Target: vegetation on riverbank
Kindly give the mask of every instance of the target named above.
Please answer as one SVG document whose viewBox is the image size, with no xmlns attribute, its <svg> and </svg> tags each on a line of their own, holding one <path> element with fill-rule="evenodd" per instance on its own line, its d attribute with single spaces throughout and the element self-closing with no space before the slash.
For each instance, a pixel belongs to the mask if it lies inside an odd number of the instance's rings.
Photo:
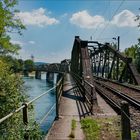
<svg viewBox="0 0 140 140">
<path fill-rule="evenodd" d="M 17 44 L 12 43 L 11 38 L 9 33 L 18 33 L 20 36 L 22 31 L 25 27 L 22 23 L 18 18 L 14 16 L 19 11 L 15 9 L 14 8 L 17 3 L 17 0 L 1 0 L 0 3 L 0 55 L 0 119 L 4 117 L 22 105 L 22 103 L 27 101 L 27 96 L 24 94 L 23 83 L 22 79 L 20 78 L 18 74 L 14 74 L 17 72 L 22 68 L 22 61 L 17 60 L 12 56 L 15 56 L 20 48 L 21 47 Z M 32 139 L 34 138 L 39 139 L 41 138 L 41 134 L 38 126 L 34 119 L 30 120 L 29 125 L 24 125 L 23 123 L 23 119 L 22 112 L 20 112 L 15 114 L 0 124 L 0 140 L 23 140 L 25 135 L 27 135 Z M 30 107 L 29 110 L 31 111 Z"/>
</svg>

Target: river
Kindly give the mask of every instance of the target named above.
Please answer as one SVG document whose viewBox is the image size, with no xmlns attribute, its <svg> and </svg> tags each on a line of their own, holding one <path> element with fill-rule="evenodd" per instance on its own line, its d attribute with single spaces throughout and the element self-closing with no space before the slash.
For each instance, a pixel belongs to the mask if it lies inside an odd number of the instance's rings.
<svg viewBox="0 0 140 140">
<path fill-rule="evenodd" d="M 55 83 L 50 83 L 46 82 L 46 74 L 42 74 L 41 76 L 41 80 L 40 80 L 33 78 L 23 77 L 25 90 L 26 90 L 26 94 L 29 96 L 29 100 L 30 100 L 45 92 L 53 87 Z M 52 91 L 42 97 L 33 103 L 34 107 L 34 112 L 35 120 L 38 122 L 40 122 L 42 119 L 54 104 L 55 102 L 55 91 Z M 52 110 L 48 117 L 44 120 L 40 126 L 41 130 L 45 133 L 47 133 L 47 132 L 51 126 L 55 118 L 55 110 L 56 109 Z M 55 82 L 56 80 L 56 74 L 55 76 Z"/>
</svg>

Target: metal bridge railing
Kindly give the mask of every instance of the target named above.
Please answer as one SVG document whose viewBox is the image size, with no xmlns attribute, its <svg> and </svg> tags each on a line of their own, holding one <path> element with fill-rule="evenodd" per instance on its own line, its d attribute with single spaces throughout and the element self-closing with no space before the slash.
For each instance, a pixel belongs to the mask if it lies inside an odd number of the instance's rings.
<svg viewBox="0 0 140 140">
<path fill-rule="evenodd" d="M 28 123 L 28 109 L 29 105 L 30 105 L 34 102 L 39 99 L 53 90 L 56 90 L 56 102 L 50 109 L 47 113 L 41 120 L 39 123 L 40 124 L 44 121 L 55 107 L 56 107 L 56 117 L 58 120 L 59 114 L 59 104 L 61 96 L 63 92 L 63 85 L 64 75 L 65 75 L 64 73 L 58 82 L 57 82 L 56 86 L 55 86 L 47 91 L 36 97 L 30 101 L 26 103 L 23 103 L 22 106 L 21 106 L 18 108 L 14 110 L 10 113 L 4 117 L 0 119 L 0 125 L 9 118 L 13 116 L 15 114 L 21 111 L 22 111 L 23 117 L 23 122 L 26 126 Z"/>
<path fill-rule="evenodd" d="M 89 110 L 90 108 L 91 113 L 92 113 L 94 98 L 94 93 L 93 95 L 94 90 L 94 86 L 87 81 L 83 79 L 83 78 L 76 74 L 72 72 L 71 73 L 79 88 L 84 98 L 84 99 L 87 103 Z"/>
<path fill-rule="evenodd" d="M 56 88 L 56 94 L 57 92 L 56 97 L 56 119 L 59 119 L 59 105 L 60 101 L 63 91 L 63 86 L 65 74 L 63 74 L 63 75 L 59 81 L 58 82 Z"/>
</svg>

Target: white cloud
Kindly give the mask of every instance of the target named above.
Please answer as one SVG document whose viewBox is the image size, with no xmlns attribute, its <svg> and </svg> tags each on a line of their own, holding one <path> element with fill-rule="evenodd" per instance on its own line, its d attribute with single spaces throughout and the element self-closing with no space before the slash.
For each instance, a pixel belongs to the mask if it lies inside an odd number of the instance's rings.
<svg viewBox="0 0 140 140">
<path fill-rule="evenodd" d="M 86 28 L 88 29 L 95 28 L 99 25 L 100 27 L 104 26 L 106 22 L 104 18 L 103 17 L 98 15 L 92 16 L 85 10 L 81 11 L 80 11 L 76 13 L 74 13 L 70 19 L 70 21 L 71 23 L 76 25 L 82 28 Z"/>
<path fill-rule="evenodd" d="M 13 44 L 17 44 L 21 46 L 21 47 L 25 44 L 23 42 L 16 40 L 11 40 L 10 42 Z"/>
<path fill-rule="evenodd" d="M 15 15 L 16 17 L 20 19 L 23 23 L 23 24 L 28 25 L 35 25 L 40 27 L 56 24 L 60 22 L 58 20 L 54 18 L 50 18 L 49 16 L 45 15 L 45 11 L 47 11 L 43 8 L 39 8 L 39 9 L 31 11 L 32 12 L 20 12 Z"/>
<path fill-rule="evenodd" d="M 111 22 L 113 24 L 119 27 L 133 27 L 137 26 L 137 22 L 135 21 L 136 15 L 132 12 L 126 9 L 116 15 L 114 17 Z"/>
<path fill-rule="evenodd" d="M 35 41 L 29 41 L 29 44 L 35 44 Z"/>
<path fill-rule="evenodd" d="M 82 28 L 86 28 L 89 29 L 98 27 L 102 27 L 104 26 L 108 23 L 111 23 L 109 24 L 114 25 L 120 27 L 136 27 L 138 24 L 139 23 L 135 21 L 136 17 L 136 15 L 132 12 L 126 9 L 124 10 L 119 13 L 115 15 L 111 21 L 109 21 L 103 17 L 99 15 L 91 16 L 86 10 L 80 11 L 76 13 L 74 13 L 70 19 L 70 21 L 71 23 L 76 25 Z"/>
</svg>

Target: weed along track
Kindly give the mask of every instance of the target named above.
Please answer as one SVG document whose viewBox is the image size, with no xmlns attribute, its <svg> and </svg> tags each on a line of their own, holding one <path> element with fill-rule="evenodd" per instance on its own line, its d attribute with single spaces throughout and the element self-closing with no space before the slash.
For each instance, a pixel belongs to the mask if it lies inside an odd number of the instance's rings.
<svg viewBox="0 0 140 140">
<path fill-rule="evenodd" d="M 112 117 L 99 117 L 101 118 L 94 116 L 89 118 L 86 118 L 82 119 L 81 122 L 82 127 L 85 133 L 86 137 L 87 140 L 120 140 L 121 138 L 120 125 L 119 121 L 120 123 L 120 117 L 116 116 Z"/>
</svg>

